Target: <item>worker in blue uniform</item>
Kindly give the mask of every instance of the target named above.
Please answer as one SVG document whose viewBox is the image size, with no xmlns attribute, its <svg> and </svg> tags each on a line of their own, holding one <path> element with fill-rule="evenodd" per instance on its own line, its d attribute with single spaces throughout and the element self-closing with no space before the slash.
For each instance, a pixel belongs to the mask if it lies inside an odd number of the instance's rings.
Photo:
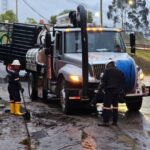
<svg viewBox="0 0 150 150">
<path fill-rule="evenodd" d="M 23 115 L 24 114 L 20 112 L 21 100 L 20 93 L 20 89 L 22 93 L 24 90 L 21 86 L 19 74 L 20 66 L 21 65 L 19 61 L 20 60 L 14 60 L 11 65 L 11 67 L 7 68 L 8 70 L 8 74 L 9 72 L 8 76 L 9 78 L 8 89 L 10 100 L 10 110 L 11 114 L 19 115 Z"/>
</svg>

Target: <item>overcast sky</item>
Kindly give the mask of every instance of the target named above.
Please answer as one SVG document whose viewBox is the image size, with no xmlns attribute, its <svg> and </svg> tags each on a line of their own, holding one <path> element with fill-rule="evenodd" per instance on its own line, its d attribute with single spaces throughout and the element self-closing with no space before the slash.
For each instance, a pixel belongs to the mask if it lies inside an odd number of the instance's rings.
<svg viewBox="0 0 150 150">
<path fill-rule="evenodd" d="M 55 15 L 59 13 L 65 9 L 76 9 L 77 5 L 83 2 L 89 10 L 93 11 L 93 13 L 99 11 L 100 1 L 101 0 L 18 0 L 18 4 L 19 8 L 18 13 L 19 11 L 19 21 L 21 22 L 25 22 L 26 18 L 29 17 L 33 18 L 37 21 L 38 21 L 43 17 L 41 17 L 36 13 L 29 8 L 24 2 L 25 1 L 44 17 L 49 20 L 49 19 L 51 15 Z M 110 23 L 107 19 L 106 13 L 108 10 L 108 5 L 110 5 L 112 1 L 113 0 L 103 0 L 103 15 L 104 25 L 110 25 Z M 7 0 L 8 2 L 8 9 L 13 9 L 15 13 L 16 0 Z M 4 1 L 5 0 L 0 0 L 0 13 L 2 13 L 2 1 Z M 98 23 L 99 21 L 99 17 L 96 17 L 95 19 Z M 148 5 L 150 5 L 150 0 L 147 0 Z"/>
<path fill-rule="evenodd" d="M 43 16 L 48 19 L 49 19 L 51 15 L 55 15 L 59 13 L 65 9 L 76 9 L 77 5 L 81 3 L 81 2 L 85 4 L 89 10 L 93 11 L 93 13 L 97 11 L 99 11 L 99 6 L 100 6 L 99 2 L 100 0 L 64 0 L 25 0 L 28 4 L 29 4 L 37 11 Z M 19 0 L 18 0 L 18 4 L 19 8 L 18 13 L 19 11 L 19 21 L 21 22 L 25 22 L 26 18 L 29 17 L 33 18 L 38 21 L 39 20 L 42 18 L 29 8 L 24 2 L 24 0 Z M 12 9 L 15 11 L 16 4 L 16 0 L 7 0 L 8 2 L 8 9 Z M 108 6 L 111 2 L 111 0 L 103 0 L 103 6 L 105 6 L 104 12 L 107 12 Z M 4 1 L 5 0 L 0 0 L 0 13 L 2 13 L 2 1 Z M 95 20 L 99 21 L 99 17 L 96 17 Z M 104 18 L 106 17 L 105 14 L 107 13 L 104 13 Z"/>
</svg>

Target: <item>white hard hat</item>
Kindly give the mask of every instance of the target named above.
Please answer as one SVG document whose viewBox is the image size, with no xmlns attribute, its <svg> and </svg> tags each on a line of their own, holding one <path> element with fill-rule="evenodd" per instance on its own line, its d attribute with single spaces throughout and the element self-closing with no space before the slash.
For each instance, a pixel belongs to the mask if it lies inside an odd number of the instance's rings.
<svg viewBox="0 0 150 150">
<path fill-rule="evenodd" d="M 110 57 L 107 63 L 106 64 L 106 68 L 109 64 L 113 64 L 114 67 L 115 65 L 115 61 L 111 58 Z"/>
<path fill-rule="evenodd" d="M 13 60 L 12 64 L 10 65 L 19 65 L 20 66 L 21 65 L 19 61 L 20 60 Z"/>
</svg>

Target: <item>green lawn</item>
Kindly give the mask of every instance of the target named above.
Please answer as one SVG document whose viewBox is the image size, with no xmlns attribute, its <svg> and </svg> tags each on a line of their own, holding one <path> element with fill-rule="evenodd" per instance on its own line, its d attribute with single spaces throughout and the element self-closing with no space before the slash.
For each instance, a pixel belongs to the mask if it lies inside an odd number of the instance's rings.
<svg viewBox="0 0 150 150">
<path fill-rule="evenodd" d="M 145 74 L 148 75 L 150 75 L 150 51 L 142 50 L 137 50 L 136 53 L 135 57 L 134 55 L 133 57 L 138 66 L 140 66 Z"/>
<path fill-rule="evenodd" d="M 148 61 L 150 61 L 150 51 L 146 50 L 138 50 L 137 49 L 136 54 L 138 57 L 142 57 L 144 59 Z"/>
<path fill-rule="evenodd" d="M 131 55 L 135 61 L 137 65 L 141 67 L 145 75 L 150 75 L 150 51 L 146 50 L 136 50 L 136 55 Z M 127 49 L 127 51 L 130 55 L 130 49 Z"/>
</svg>

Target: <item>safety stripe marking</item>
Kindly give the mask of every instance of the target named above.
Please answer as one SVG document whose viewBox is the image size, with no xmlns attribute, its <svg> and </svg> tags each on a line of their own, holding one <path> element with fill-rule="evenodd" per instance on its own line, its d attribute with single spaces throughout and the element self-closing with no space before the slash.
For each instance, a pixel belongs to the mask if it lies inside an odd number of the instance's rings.
<svg viewBox="0 0 150 150">
<path fill-rule="evenodd" d="M 111 108 L 109 107 L 103 107 L 103 109 L 106 109 L 111 110 Z"/>
<path fill-rule="evenodd" d="M 16 78 L 15 81 L 19 80 L 21 78 Z"/>
</svg>

